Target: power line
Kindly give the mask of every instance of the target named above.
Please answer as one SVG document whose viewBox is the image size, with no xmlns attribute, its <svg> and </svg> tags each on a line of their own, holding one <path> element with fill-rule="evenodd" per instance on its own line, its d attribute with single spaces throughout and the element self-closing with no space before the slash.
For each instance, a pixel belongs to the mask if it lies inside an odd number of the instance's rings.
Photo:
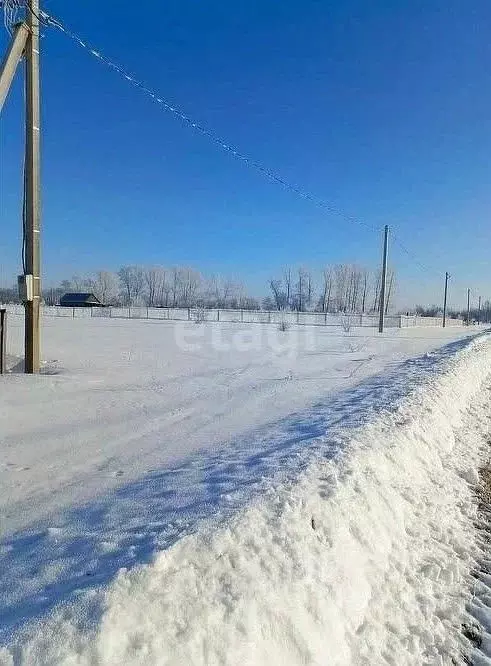
<svg viewBox="0 0 491 666">
<path fill-rule="evenodd" d="M 289 191 L 319 207 L 349 222 L 378 233 L 379 229 L 363 220 L 345 213 L 334 205 L 295 184 L 291 183 L 267 167 L 230 144 L 213 131 L 205 127 L 153 90 L 112 60 L 107 57 L 100 51 L 91 46 L 77 34 L 68 28 L 59 20 L 51 16 L 45 12 L 41 12 L 41 19 L 45 25 L 50 25 L 60 30 L 95 58 L 99 60 L 148 96 L 154 101 L 194 130 L 206 137 L 222 149 L 268 178 L 270 180 L 282 186 L 285 190 Z"/>
<path fill-rule="evenodd" d="M 44 11 L 40 11 L 36 16 L 45 26 L 51 26 L 58 29 L 93 56 L 141 91 L 166 110 L 171 113 L 194 130 L 206 137 L 219 147 L 272 181 L 305 200 L 350 223 L 355 224 L 378 234 L 380 229 L 364 220 L 346 213 L 332 204 L 295 184 L 291 183 L 270 169 L 222 139 L 219 135 L 197 122 L 187 114 L 146 85 L 142 80 L 138 79 L 121 66 L 106 56 L 99 50 L 95 49 L 76 33 L 67 27 L 63 22 Z M 408 249 L 399 239 L 397 234 L 393 234 L 394 242 L 423 272 L 436 275 L 437 271 L 422 263 L 413 252 Z M 33 12 L 30 2 L 26 1 L 27 10 Z"/>
<path fill-rule="evenodd" d="M 419 267 L 423 272 L 440 276 L 440 272 L 433 268 L 426 265 L 420 261 L 417 257 L 414 252 L 410 251 L 394 232 L 392 236 L 394 244 L 398 245 L 401 250 L 411 259 L 413 263 Z"/>
</svg>

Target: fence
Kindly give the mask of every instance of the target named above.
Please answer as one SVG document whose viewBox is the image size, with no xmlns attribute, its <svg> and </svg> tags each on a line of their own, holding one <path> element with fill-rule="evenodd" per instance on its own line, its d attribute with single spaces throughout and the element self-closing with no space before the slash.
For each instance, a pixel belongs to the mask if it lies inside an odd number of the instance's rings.
<svg viewBox="0 0 491 666">
<path fill-rule="evenodd" d="M 259 311 L 231 309 L 173 308 L 127 307 L 71 308 L 56 306 L 43 306 L 42 311 L 43 316 L 52 317 L 85 318 L 146 319 L 172 321 L 198 321 L 240 323 L 280 324 L 282 322 L 292 325 L 301 325 L 351 327 L 378 327 L 378 315 L 358 314 L 339 314 L 312 312 Z M 394 315 L 388 315 L 385 319 L 385 327 L 390 328 L 406 328 L 420 326 L 442 326 L 441 317 L 429 317 Z M 7 311 L 12 314 L 22 315 L 24 311 L 23 305 L 6 305 Z M 463 320 L 447 318 L 447 326 L 463 326 Z"/>
<path fill-rule="evenodd" d="M 424 317 L 415 315 L 413 316 L 400 316 L 401 321 L 400 326 L 401 328 L 420 327 L 441 327 L 443 322 L 442 317 Z M 463 326 L 464 324 L 463 320 L 447 317 L 446 322 L 446 327 L 459 326 Z"/>
</svg>

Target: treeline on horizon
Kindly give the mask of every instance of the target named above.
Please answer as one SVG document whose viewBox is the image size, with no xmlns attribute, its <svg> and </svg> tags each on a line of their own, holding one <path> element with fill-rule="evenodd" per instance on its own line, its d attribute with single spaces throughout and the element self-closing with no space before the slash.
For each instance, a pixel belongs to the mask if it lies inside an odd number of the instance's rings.
<svg viewBox="0 0 491 666">
<path fill-rule="evenodd" d="M 46 305 L 58 305 L 61 296 L 68 292 L 91 292 L 105 305 L 123 306 L 173 307 L 180 308 L 194 307 L 227 309 L 311 311 L 335 313 L 362 313 L 373 314 L 380 311 L 381 270 L 372 270 L 353 264 L 336 264 L 316 273 L 302 267 L 294 269 L 287 267 L 278 275 L 270 279 L 267 286 L 268 294 L 261 298 L 250 295 L 242 283 L 215 275 L 207 276 L 192 268 L 130 265 L 123 266 L 116 272 L 101 270 L 84 277 L 76 275 L 60 282 L 58 286 L 43 289 L 43 300 Z M 396 278 L 394 269 L 389 269 L 387 277 L 385 312 L 392 311 L 396 292 Z M 19 303 L 17 288 L 0 288 L 0 303 Z M 441 316 L 443 310 L 437 306 L 426 307 L 419 305 L 410 312 L 424 316 Z M 491 321 L 491 302 L 485 301 L 480 314 L 482 321 Z M 468 314 L 457 311 L 449 311 L 449 316 L 462 316 Z M 473 309 L 471 313 L 472 318 L 478 319 L 478 311 Z"/>
<path fill-rule="evenodd" d="M 340 264 L 325 269 L 317 274 L 305 268 L 286 268 L 281 275 L 270 279 L 265 289 L 268 293 L 263 297 L 252 296 L 242 283 L 215 275 L 207 276 L 192 268 L 129 265 L 123 266 L 116 272 L 101 270 L 84 277 L 76 275 L 60 282 L 58 286 L 43 289 L 43 299 L 46 305 L 58 305 L 61 296 L 68 292 L 92 292 L 104 305 L 123 306 L 228 308 L 232 309 L 337 312 L 377 312 L 380 306 L 380 271 L 373 271 L 350 264 Z M 388 276 L 385 307 L 387 312 L 392 305 L 395 289 L 395 274 L 391 270 Z M 18 302 L 17 288 L 2 288 L 0 292 L 0 300 L 4 302 Z"/>
</svg>

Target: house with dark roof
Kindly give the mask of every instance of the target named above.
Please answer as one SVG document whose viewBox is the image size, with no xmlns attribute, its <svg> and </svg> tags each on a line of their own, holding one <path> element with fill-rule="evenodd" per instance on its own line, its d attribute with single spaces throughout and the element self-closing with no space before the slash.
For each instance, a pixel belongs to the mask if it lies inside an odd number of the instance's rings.
<svg viewBox="0 0 491 666">
<path fill-rule="evenodd" d="M 60 299 L 60 306 L 65 307 L 103 307 L 103 305 L 95 295 L 91 293 L 65 293 Z"/>
</svg>

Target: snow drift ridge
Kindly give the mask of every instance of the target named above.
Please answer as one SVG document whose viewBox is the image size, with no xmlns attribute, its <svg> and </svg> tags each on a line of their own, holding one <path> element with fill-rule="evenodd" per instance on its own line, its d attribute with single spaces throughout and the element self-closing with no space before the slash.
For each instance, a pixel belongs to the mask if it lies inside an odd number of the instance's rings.
<svg viewBox="0 0 491 666">
<path fill-rule="evenodd" d="M 204 528 L 199 534 L 186 537 L 169 549 L 156 555 L 153 563 L 130 571 L 122 570 L 105 593 L 104 614 L 91 635 L 77 629 L 76 607 L 58 611 L 49 621 L 0 657 L 0 663 L 92 666 L 145 665 L 239 664 L 246 666 L 265 664 L 444 664 L 463 648 L 459 625 L 466 601 L 466 578 L 471 567 L 475 538 L 471 519 L 475 507 L 469 482 L 475 481 L 481 438 L 473 435 L 468 412 L 470 404 L 489 404 L 488 391 L 480 391 L 491 370 L 491 337 L 478 337 L 446 362 L 445 367 L 421 385 L 394 410 L 378 414 L 370 424 L 346 431 L 335 456 L 328 435 L 323 440 L 329 459 L 319 447 L 313 461 L 297 480 L 270 484 L 265 493 L 218 530 Z"/>
</svg>

